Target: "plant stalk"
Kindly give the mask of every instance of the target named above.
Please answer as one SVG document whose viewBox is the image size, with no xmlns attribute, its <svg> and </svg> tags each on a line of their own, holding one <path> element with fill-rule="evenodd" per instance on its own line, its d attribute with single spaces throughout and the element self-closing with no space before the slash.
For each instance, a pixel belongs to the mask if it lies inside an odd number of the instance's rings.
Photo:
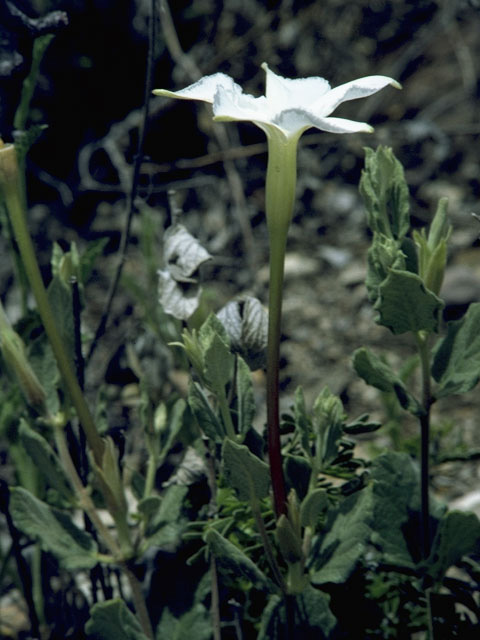
<svg viewBox="0 0 480 640">
<path fill-rule="evenodd" d="M 268 339 L 267 350 L 267 379 L 266 383 L 267 397 L 268 448 L 271 478 L 274 496 L 274 505 L 277 518 L 286 513 L 286 492 L 283 472 L 280 433 L 279 388 L 279 371 L 282 303 L 283 289 L 284 261 L 286 241 L 286 235 L 282 242 L 276 238 L 270 241 L 270 268 L 269 301 Z"/>
<path fill-rule="evenodd" d="M 102 459 L 104 445 L 98 433 L 89 409 L 75 375 L 73 367 L 57 327 L 35 255 L 33 244 L 27 227 L 25 198 L 16 150 L 13 145 L 4 145 L 0 143 L 0 190 L 4 196 L 15 237 L 31 288 L 37 303 L 37 307 L 63 379 L 82 426 L 96 462 L 100 467 Z"/>
<path fill-rule="evenodd" d="M 279 390 L 279 368 L 284 266 L 287 236 L 292 215 L 295 197 L 297 140 L 289 139 L 280 132 L 267 130 L 268 150 L 269 150 L 266 182 L 266 211 L 270 248 L 269 312 L 267 353 L 267 381 L 266 386 L 267 400 L 268 450 L 276 518 L 287 512 L 285 483 L 283 471 L 280 434 Z"/>
</svg>

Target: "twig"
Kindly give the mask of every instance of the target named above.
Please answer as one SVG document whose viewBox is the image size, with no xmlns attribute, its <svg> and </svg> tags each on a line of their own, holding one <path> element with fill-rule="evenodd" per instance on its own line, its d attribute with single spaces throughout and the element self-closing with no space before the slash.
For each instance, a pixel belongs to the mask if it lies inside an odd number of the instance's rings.
<svg viewBox="0 0 480 640">
<path fill-rule="evenodd" d="M 108 294 L 104 310 L 86 359 L 86 363 L 89 363 L 101 337 L 105 332 L 113 303 L 124 266 L 127 248 L 129 243 L 131 225 L 134 215 L 137 211 L 136 200 L 142 160 L 145 135 L 149 114 L 149 107 L 152 88 L 152 74 L 154 59 L 154 52 L 156 33 L 156 0 L 151 0 L 151 11 L 149 27 L 149 37 L 144 99 L 143 116 L 140 122 L 138 135 L 137 150 L 134 163 L 131 186 L 128 197 L 126 209 L 127 213 L 119 251 L 118 264 Z"/>
</svg>

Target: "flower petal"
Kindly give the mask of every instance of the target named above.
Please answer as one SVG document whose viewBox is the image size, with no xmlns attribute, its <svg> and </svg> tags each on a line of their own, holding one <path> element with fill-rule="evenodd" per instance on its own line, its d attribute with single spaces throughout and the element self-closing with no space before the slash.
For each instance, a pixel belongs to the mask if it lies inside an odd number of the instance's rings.
<svg viewBox="0 0 480 640">
<path fill-rule="evenodd" d="M 366 123 L 353 121 L 344 118 L 328 117 L 319 117 L 306 110 L 298 109 L 290 109 L 281 113 L 272 123 L 276 125 L 284 131 L 288 137 L 301 134 L 307 129 L 313 127 L 326 132 L 341 134 L 345 133 L 366 132 L 371 133 L 374 129 Z"/>
<path fill-rule="evenodd" d="M 213 101 L 213 107 L 214 119 L 218 121 L 254 121 L 259 120 L 269 123 L 271 120 L 271 115 L 269 111 L 267 101 L 264 96 L 257 98 L 234 89 L 233 90 L 225 89 L 223 86 L 218 88 Z"/>
<path fill-rule="evenodd" d="M 308 106 L 325 94 L 330 90 L 330 84 L 326 79 L 319 77 L 312 77 L 296 79 L 291 79 L 280 76 L 271 71 L 266 63 L 262 63 L 262 67 L 266 73 L 266 97 L 272 111 L 277 113 L 281 110 L 298 107 Z"/>
<path fill-rule="evenodd" d="M 220 88 L 234 92 L 242 93 L 241 87 L 234 82 L 232 78 L 222 73 L 215 73 L 215 74 L 203 77 L 198 81 L 191 85 L 179 91 L 171 91 L 163 89 L 157 89 L 152 92 L 156 95 L 168 97 L 181 99 L 198 100 L 213 103 L 216 92 Z"/>
<path fill-rule="evenodd" d="M 400 89 L 401 85 L 391 78 L 379 75 L 375 75 L 362 78 L 343 84 L 333 89 L 309 106 L 309 110 L 323 117 L 330 115 L 338 105 L 345 101 L 366 97 L 375 93 L 388 85 L 392 85 L 396 88 Z"/>
</svg>

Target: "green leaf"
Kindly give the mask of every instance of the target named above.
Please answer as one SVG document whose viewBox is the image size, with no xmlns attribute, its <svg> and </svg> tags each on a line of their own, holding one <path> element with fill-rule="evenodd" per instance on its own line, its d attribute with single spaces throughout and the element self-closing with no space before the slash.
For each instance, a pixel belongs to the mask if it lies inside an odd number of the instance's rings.
<svg viewBox="0 0 480 640">
<path fill-rule="evenodd" d="M 295 392 L 294 413 L 296 431 L 298 432 L 302 448 L 305 454 L 309 457 L 311 457 L 310 442 L 310 428 L 311 430 L 310 420 L 307 413 L 304 395 L 302 387 L 298 386 Z"/>
<path fill-rule="evenodd" d="M 88 636 L 95 640 L 148 640 L 143 632 L 138 620 L 128 608 L 123 600 L 117 599 L 95 604 L 91 610 L 91 616 L 85 626 L 85 630 Z"/>
<path fill-rule="evenodd" d="M 98 257 L 103 254 L 104 249 L 108 243 L 109 239 L 107 238 L 98 238 L 100 239 L 93 240 L 89 242 L 85 250 L 80 257 L 80 280 L 81 284 L 86 284 L 92 272 Z"/>
<path fill-rule="evenodd" d="M 300 515 L 301 525 L 304 527 L 309 526 L 314 528 L 317 524 L 319 519 L 326 511 L 328 507 L 328 495 L 325 489 L 318 488 L 308 493 L 304 500 L 302 501 L 300 509 Z"/>
<path fill-rule="evenodd" d="M 211 615 L 204 605 L 197 603 L 186 613 L 177 619 L 167 607 L 163 610 L 161 619 L 156 630 L 156 640 L 192 640 L 192 631 L 194 632 L 195 640 L 210 640 L 212 633 Z"/>
<path fill-rule="evenodd" d="M 409 454 L 394 452 L 388 452 L 377 457 L 373 462 L 370 468 L 373 503 L 372 519 L 369 525 L 372 531 L 370 540 L 381 551 L 386 562 L 412 568 L 413 564 L 405 534 L 408 523 L 412 521 L 412 514 L 420 512 L 419 471 Z M 431 506 L 431 515 L 435 517 L 437 509 L 432 499 Z M 418 539 L 418 529 L 415 527 L 414 538 L 415 544 Z"/>
<path fill-rule="evenodd" d="M 417 332 L 422 330 L 430 332 L 438 331 L 441 314 L 444 305 L 443 301 L 430 291 L 426 289 L 421 278 L 416 274 L 406 271 L 391 269 L 386 279 L 378 287 L 379 296 L 373 308 L 379 312 L 377 323 L 387 327 L 396 335 L 410 331 Z"/>
<path fill-rule="evenodd" d="M 428 573 L 436 581 L 441 581 L 448 569 L 461 560 L 462 556 L 480 551 L 480 522 L 476 514 L 456 511 L 450 511 L 441 519 L 435 537 L 430 555 L 426 563 Z"/>
<path fill-rule="evenodd" d="M 406 540 L 407 524 L 412 522 L 412 515 L 420 511 L 419 482 L 418 472 L 409 456 L 394 452 L 389 452 L 376 458 L 370 468 L 371 480 L 365 488 L 350 495 L 343 499 L 336 510 L 329 510 L 325 536 L 318 542 L 318 547 L 313 550 L 312 582 L 319 585 L 329 583 L 341 584 L 345 582 L 364 557 L 367 551 L 385 562 L 411 569 L 416 566 L 409 550 L 413 542 Z M 439 517 L 442 508 L 432 502 L 431 511 L 432 517 Z M 415 527 L 414 540 L 418 539 L 418 529 Z"/>
<path fill-rule="evenodd" d="M 159 467 L 177 440 L 184 423 L 184 416 L 187 405 L 185 401 L 181 397 L 174 404 L 170 411 L 168 425 L 166 431 L 166 437 L 164 432 L 161 434 L 162 440 L 165 438 L 162 442 L 162 447 L 159 455 L 158 466 Z"/>
<path fill-rule="evenodd" d="M 204 352 L 208 349 L 214 337 L 219 337 L 225 345 L 227 347 L 229 347 L 230 343 L 227 331 L 222 323 L 215 314 L 211 313 L 201 327 L 198 333 L 198 338 Z"/>
<path fill-rule="evenodd" d="M 369 420 L 369 414 L 363 414 L 357 418 L 353 421 L 347 425 L 344 425 L 344 432 L 347 434 L 355 435 L 359 434 L 370 433 L 378 430 L 382 425 L 379 421 Z"/>
<path fill-rule="evenodd" d="M 477 384 L 480 378 L 480 303 L 473 303 L 469 307 L 464 317 L 457 321 L 448 323 L 447 334 L 436 349 L 432 366 L 432 374 L 438 385 L 434 395 L 438 398 L 469 391 Z"/>
<path fill-rule="evenodd" d="M 286 561 L 289 565 L 297 563 L 301 561 L 303 556 L 301 534 L 300 530 L 296 531 L 295 528 L 285 514 L 281 514 L 276 523 L 275 536 L 279 550 Z"/>
<path fill-rule="evenodd" d="M 55 320 L 57 328 L 63 340 L 69 356 L 73 362 L 74 359 L 74 326 L 72 300 L 72 295 L 71 290 L 66 287 L 59 277 L 54 277 L 49 284 L 47 292 L 49 300 Z"/>
<path fill-rule="evenodd" d="M 343 435 L 343 427 L 345 416 L 343 406 L 341 400 L 325 387 L 315 400 L 313 408 L 312 419 L 312 429 L 315 436 L 316 444 L 315 448 L 317 460 L 318 469 L 326 467 L 332 463 L 338 455 L 338 444 Z"/>
<path fill-rule="evenodd" d="M 270 474 L 268 465 L 250 452 L 250 450 L 244 445 L 237 444 L 229 439 L 225 439 L 222 449 L 222 469 L 226 483 L 237 491 L 240 500 L 248 501 L 255 497 L 261 499 L 269 495 L 270 484 Z"/>
<path fill-rule="evenodd" d="M 16 527 L 28 536 L 38 540 L 43 550 L 50 552 L 56 556 L 64 568 L 72 570 L 81 568 L 90 569 L 98 563 L 96 543 L 90 535 L 76 527 L 69 515 L 51 507 L 37 498 L 21 487 L 13 487 L 11 491 L 10 505 L 12 517 Z"/>
<path fill-rule="evenodd" d="M 400 377 L 396 375 L 388 365 L 366 348 L 362 347 L 354 352 L 353 357 L 353 365 L 356 372 L 366 383 L 377 388 L 383 392 L 394 392 L 396 395 L 401 406 L 406 410 L 416 415 L 421 415 L 423 410 L 420 404 L 408 390 Z"/>
<path fill-rule="evenodd" d="M 48 410 L 51 415 L 55 415 L 60 409 L 60 403 L 58 393 L 58 389 L 60 377 L 57 366 L 56 360 L 49 342 L 45 334 L 42 334 L 32 342 L 29 349 L 29 360 L 39 380 L 41 380 L 46 396 L 46 405 Z"/>
<path fill-rule="evenodd" d="M 188 486 L 175 484 L 168 487 L 158 503 L 158 508 L 150 517 L 145 534 L 148 539 L 148 544 L 163 547 L 167 546 L 176 548 L 180 542 L 185 523 L 185 518 L 183 515 L 184 501 L 189 489 Z M 144 512 L 154 508 L 153 504 L 148 502 L 150 499 L 146 501 L 141 501 L 138 508 Z"/>
<path fill-rule="evenodd" d="M 313 566 L 312 583 L 319 585 L 328 583 L 343 584 L 347 580 L 365 554 L 371 531 L 370 525 L 373 515 L 373 492 L 370 486 L 343 499 L 337 511 L 331 511 L 326 525 L 327 533 L 323 538 L 318 549 L 313 549 L 315 557 Z"/>
<path fill-rule="evenodd" d="M 221 442 L 225 434 L 224 429 L 216 414 L 212 408 L 202 387 L 196 382 L 191 380 L 189 384 L 188 399 L 188 404 L 198 423 L 200 428 L 205 434 L 209 438 L 214 441 Z"/>
<path fill-rule="evenodd" d="M 233 370 L 234 356 L 221 338 L 215 333 L 210 342 L 208 348 L 205 349 L 204 356 L 205 375 L 211 390 L 217 394 L 224 394 L 225 386 L 229 381 Z"/>
<path fill-rule="evenodd" d="M 274 591 L 275 589 L 271 581 L 244 552 L 212 528 L 209 528 L 206 534 L 205 539 L 211 551 L 216 558 L 220 570 L 226 577 L 231 579 L 235 583 L 241 576 L 251 582 L 253 586 L 261 590 L 266 590 Z"/>
<path fill-rule="evenodd" d="M 410 226 L 409 213 L 409 193 L 402 166 L 393 153 L 391 148 L 381 146 L 375 151 L 366 147 L 365 168 L 362 172 L 359 189 L 367 212 L 368 225 L 372 231 L 377 232 L 401 241 L 408 231 Z"/>
<path fill-rule="evenodd" d="M 288 489 L 294 488 L 299 499 L 303 499 L 308 491 L 312 469 L 310 462 L 305 457 L 288 454 L 284 458 L 284 471 Z"/>
<path fill-rule="evenodd" d="M 327 640 L 336 625 L 336 619 L 329 607 L 330 598 L 325 593 L 309 585 L 299 596 L 289 596 L 290 604 L 293 610 L 295 637 L 304 640 Z M 285 606 L 285 600 L 276 595 L 272 595 L 262 615 L 260 631 L 257 640 L 287 640 L 288 636 Z"/>
<path fill-rule="evenodd" d="M 256 408 L 250 369 L 241 356 L 237 356 L 236 392 L 237 396 L 238 426 L 238 432 L 243 435 L 247 433 L 252 426 Z"/>
<path fill-rule="evenodd" d="M 400 246 L 399 241 L 379 233 L 374 233 L 372 243 L 367 252 L 367 273 L 365 282 L 370 302 L 373 304 L 378 300 L 379 294 L 379 287 L 393 268 L 403 270 L 406 266 L 406 257 Z"/>
<path fill-rule="evenodd" d="M 56 489 L 63 497 L 73 504 L 75 501 L 74 494 L 71 488 L 70 483 L 57 456 L 47 441 L 41 435 L 37 433 L 27 424 L 25 420 L 21 419 L 19 431 L 19 436 L 22 443 L 29 456 L 31 457 L 36 467 L 46 479 L 51 487 Z"/>
</svg>

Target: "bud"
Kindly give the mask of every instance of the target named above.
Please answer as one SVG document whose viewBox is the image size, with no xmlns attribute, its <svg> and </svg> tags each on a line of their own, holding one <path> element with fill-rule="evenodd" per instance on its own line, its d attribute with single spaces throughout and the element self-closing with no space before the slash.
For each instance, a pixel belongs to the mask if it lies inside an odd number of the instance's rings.
<svg viewBox="0 0 480 640">
<path fill-rule="evenodd" d="M 80 259 L 75 242 L 72 242 L 69 251 L 64 252 L 60 246 L 54 242 L 51 262 L 53 275 L 58 277 L 63 284 L 70 290 L 72 279 L 80 280 Z"/>
<path fill-rule="evenodd" d="M 275 533 L 278 545 L 285 560 L 288 564 L 293 564 L 301 561 L 303 557 L 302 544 L 301 538 L 288 518 L 283 513 L 277 521 Z"/>
<path fill-rule="evenodd" d="M 419 274 L 423 281 L 427 289 L 438 295 L 443 281 L 447 258 L 447 244 L 452 228 L 448 221 L 447 214 L 447 210 L 448 202 L 447 198 L 441 198 L 439 202 L 435 215 L 430 225 L 428 237 L 423 229 L 420 233 L 415 231 L 413 235 L 418 249 L 419 259 Z"/>
</svg>

